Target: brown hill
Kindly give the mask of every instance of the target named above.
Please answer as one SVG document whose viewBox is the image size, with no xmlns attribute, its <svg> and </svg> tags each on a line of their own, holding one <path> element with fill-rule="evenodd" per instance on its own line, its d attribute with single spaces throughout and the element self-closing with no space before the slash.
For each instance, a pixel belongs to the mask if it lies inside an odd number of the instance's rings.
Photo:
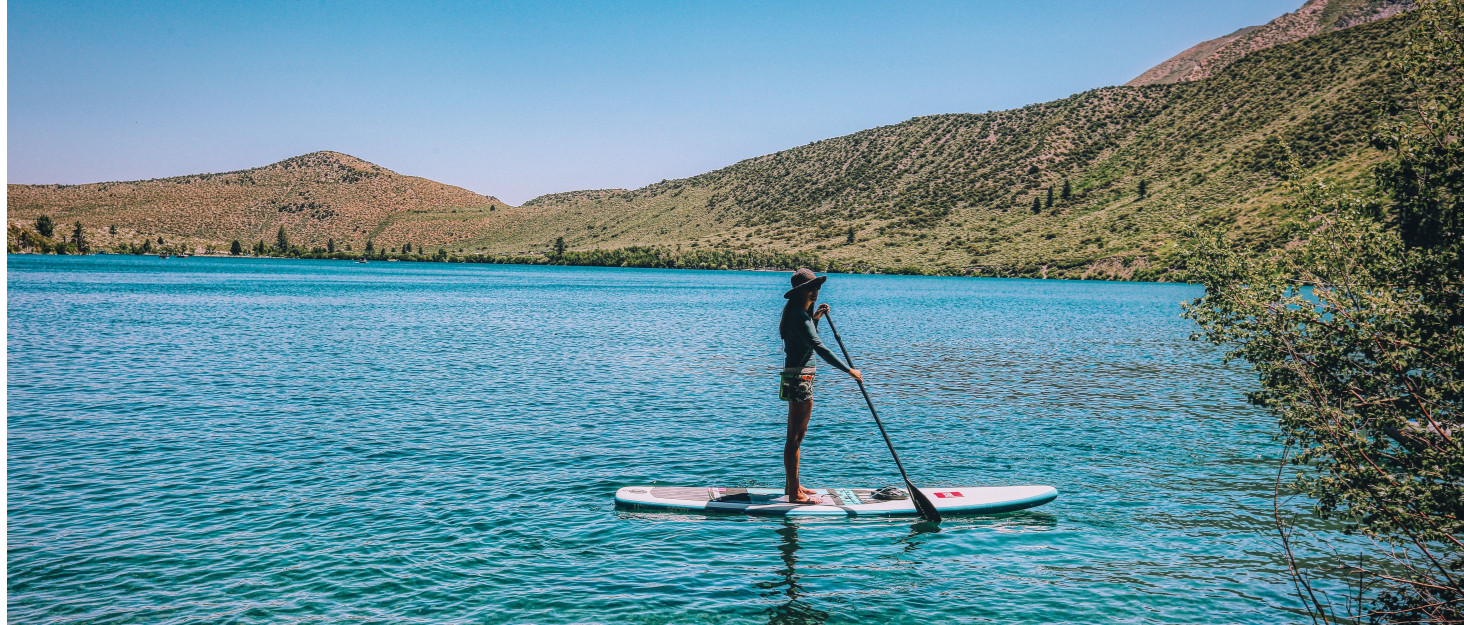
<svg viewBox="0 0 1464 625">
<path fill-rule="evenodd" d="M 181 237 L 192 241 L 223 243 L 236 239 L 246 243 L 261 240 L 273 243 L 279 227 L 283 225 L 294 243 L 308 247 L 325 244 L 328 239 L 358 247 L 373 239 L 377 246 L 444 245 L 460 241 L 488 228 L 506 205 L 497 199 L 419 177 L 405 176 L 343 153 L 321 151 L 290 158 L 267 166 L 239 171 L 124 182 L 107 182 L 77 185 L 8 185 L 7 219 L 14 225 L 30 226 L 43 213 L 64 226 L 80 220 L 89 228 L 117 227 L 124 235 Z"/>
<path fill-rule="evenodd" d="M 1390 17 L 1416 8 L 1411 0 L 1308 0 L 1299 10 L 1279 17 L 1264 25 L 1247 27 L 1225 36 L 1201 43 L 1175 56 L 1128 82 L 1128 86 L 1190 82 L 1208 77 L 1246 55 L 1264 49 L 1297 41 L 1307 37 L 1347 28 Z"/>
</svg>

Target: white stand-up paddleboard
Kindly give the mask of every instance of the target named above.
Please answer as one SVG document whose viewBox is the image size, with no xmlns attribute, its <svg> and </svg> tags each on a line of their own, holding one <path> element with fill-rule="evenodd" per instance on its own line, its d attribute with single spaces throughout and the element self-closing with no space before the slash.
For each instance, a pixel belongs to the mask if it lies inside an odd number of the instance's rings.
<svg viewBox="0 0 1464 625">
<path fill-rule="evenodd" d="M 883 500 L 875 498 L 875 489 L 852 488 L 816 489 L 818 504 L 790 504 L 781 489 L 762 488 L 683 487 L 667 486 L 628 486 L 619 489 L 615 495 L 617 506 L 639 510 L 700 513 L 721 512 L 776 516 L 920 516 L 911 498 Z M 1002 513 L 1043 505 L 1055 499 L 1058 493 L 1057 488 L 1041 485 L 997 487 L 956 487 L 920 488 L 941 515 L 969 515 Z"/>
</svg>

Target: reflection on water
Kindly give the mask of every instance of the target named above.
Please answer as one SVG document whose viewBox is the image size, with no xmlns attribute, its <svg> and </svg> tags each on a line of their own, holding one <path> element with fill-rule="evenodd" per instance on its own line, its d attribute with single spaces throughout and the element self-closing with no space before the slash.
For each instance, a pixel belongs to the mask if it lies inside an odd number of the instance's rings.
<svg viewBox="0 0 1464 625">
<path fill-rule="evenodd" d="M 804 625 L 825 623 L 830 617 L 830 613 L 818 607 L 812 598 L 818 594 L 808 584 L 809 571 L 819 570 L 805 561 L 801 570 L 799 552 L 806 548 L 800 541 L 800 526 L 807 526 L 816 530 L 830 528 L 832 523 L 842 523 L 845 527 L 862 525 L 887 528 L 899 527 L 902 522 L 886 520 L 783 519 L 768 532 L 758 534 L 764 539 L 761 544 L 776 545 L 779 562 L 772 570 L 777 580 L 757 582 L 754 586 L 775 602 L 764 611 L 770 625 Z M 893 542 L 899 546 L 899 551 L 886 553 L 882 559 L 888 559 L 894 567 L 919 566 L 923 556 L 920 552 L 943 532 L 983 532 L 1022 533 L 1050 531 L 1058 526 L 1056 516 L 1040 512 L 1024 511 L 1000 515 L 980 517 L 952 517 L 942 525 L 921 521 L 912 523 Z M 815 544 L 838 552 L 838 544 L 820 543 Z M 821 577 L 835 576 L 827 573 Z M 711 519 L 716 515 L 704 515 Z"/>
<path fill-rule="evenodd" d="M 777 604 L 767 610 L 769 625 L 816 625 L 824 623 L 829 617 L 828 613 L 814 607 L 802 599 L 805 592 L 798 570 L 799 531 L 797 521 L 789 519 L 773 530 L 778 538 L 777 545 L 782 565 L 776 572 L 780 579 L 775 582 L 759 584 L 759 588 L 770 589 L 786 597 L 786 601 Z"/>
</svg>

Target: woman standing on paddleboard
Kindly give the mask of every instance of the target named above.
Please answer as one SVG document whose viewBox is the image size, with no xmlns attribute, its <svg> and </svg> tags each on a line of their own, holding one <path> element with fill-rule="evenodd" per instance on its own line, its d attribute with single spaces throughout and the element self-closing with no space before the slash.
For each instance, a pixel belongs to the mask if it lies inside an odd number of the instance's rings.
<svg viewBox="0 0 1464 625">
<path fill-rule="evenodd" d="M 784 296 L 788 301 L 783 310 L 779 330 L 786 356 L 784 369 L 781 374 L 780 399 L 788 402 L 788 428 L 784 451 L 784 462 L 786 475 L 785 492 L 790 503 L 817 503 L 812 497 L 814 490 L 801 487 L 799 480 L 800 447 L 811 418 L 814 373 L 812 357 L 815 352 L 826 362 L 863 382 L 860 372 L 849 367 L 821 342 L 817 333 L 817 323 L 829 310 L 829 305 L 823 304 L 814 309 L 820 287 L 828 276 L 817 276 L 808 268 L 799 268 L 791 278 L 792 287 Z"/>
</svg>

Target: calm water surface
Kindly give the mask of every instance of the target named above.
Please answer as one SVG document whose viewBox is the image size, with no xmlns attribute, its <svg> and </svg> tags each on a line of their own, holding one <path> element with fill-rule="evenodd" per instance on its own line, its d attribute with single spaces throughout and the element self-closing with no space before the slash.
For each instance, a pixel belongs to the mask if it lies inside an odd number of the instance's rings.
<svg viewBox="0 0 1464 625">
<path fill-rule="evenodd" d="M 803 520 L 634 513 L 615 510 L 612 492 L 627 484 L 779 486 L 785 406 L 777 401 L 775 371 L 782 365 L 776 325 L 788 274 L 199 258 L 9 256 L 8 276 L 8 618 L 17 623 L 545 622 L 743 623 L 984 622 L 1270 623 L 1299 621 L 1268 525 L 1275 455 L 1270 418 L 1243 405 L 1252 376 L 1188 337 L 1178 306 L 1200 290 L 1176 285 L 835 275 L 822 292 L 914 479 L 922 485 L 1052 484 L 1063 492 L 1056 503 L 1021 513 L 949 520 L 934 531 L 900 520 Z M 851 380 L 824 366 L 804 455 L 805 478 L 814 486 L 892 485 L 900 480 Z"/>
</svg>

